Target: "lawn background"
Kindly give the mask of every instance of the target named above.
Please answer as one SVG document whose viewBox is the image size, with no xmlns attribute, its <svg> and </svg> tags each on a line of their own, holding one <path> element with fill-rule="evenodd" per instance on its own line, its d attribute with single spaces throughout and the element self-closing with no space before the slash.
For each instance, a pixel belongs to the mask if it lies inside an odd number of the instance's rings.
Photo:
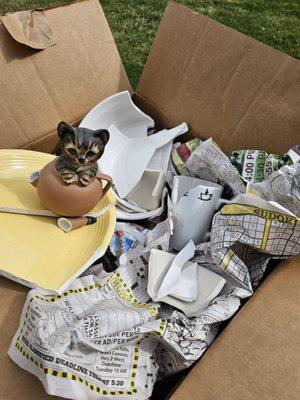
<svg viewBox="0 0 300 400">
<path fill-rule="evenodd" d="M 299 44 L 300 32 L 300 0 L 177 0 L 183 4 L 218 21 L 265 43 L 296 58 L 300 58 L 300 48 Z M 160 20 L 168 0 L 100 0 L 113 33 L 118 48 L 129 78 L 134 88 L 137 84 L 144 64 L 148 55 Z M 22 10 L 40 7 L 47 7 L 69 2 L 69 0 L 0 0 L 0 13 Z"/>
</svg>

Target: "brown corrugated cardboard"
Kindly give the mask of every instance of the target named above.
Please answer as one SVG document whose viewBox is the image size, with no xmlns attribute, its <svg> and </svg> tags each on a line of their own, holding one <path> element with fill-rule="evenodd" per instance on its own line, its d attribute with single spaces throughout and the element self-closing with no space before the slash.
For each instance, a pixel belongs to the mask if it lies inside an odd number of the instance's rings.
<svg viewBox="0 0 300 400">
<path fill-rule="evenodd" d="M 45 49 L 55 44 L 54 36 L 52 30 L 47 21 L 44 10 L 32 10 L 30 11 L 22 11 L 14 13 L 10 13 L 2 16 L 1 20 L 7 30 L 16 41 L 35 49 Z"/>
<path fill-rule="evenodd" d="M 281 264 L 275 270 L 259 288 L 255 294 L 235 317 L 220 335 L 172 396 L 170 400 L 193 400 L 197 399 L 210 400 L 220 399 L 225 400 L 280 400 L 287 399 L 294 400 L 299 399 L 300 387 L 300 314 L 299 310 L 300 302 L 300 255 L 293 259 Z"/>
<path fill-rule="evenodd" d="M 25 300 L 28 289 L 0 276 L 0 297 L 1 301 L 0 314 L 0 394 L 0 400 L 33 400 L 60 399 L 57 397 L 49 396 L 45 391 L 38 379 L 27 372 L 19 368 L 7 355 L 7 351 L 13 336 L 18 327 L 21 313 Z"/>
<path fill-rule="evenodd" d="M 299 94 L 300 84 L 300 62 L 263 44 L 174 2 L 170 2 L 162 19 L 157 35 L 137 89 L 136 99 L 139 106 L 154 116 L 161 125 L 171 127 L 184 120 L 195 134 L 204 138 L 213 137 L 226 153 L 242 148 L 257 148 L 281 154 L 298 141 L 300 136 Z"/>
<path fill-rule="evenodd" d="M 138 103 L 164 126 L 169 127 L 185 119 L 195 132 L 205 137 L 212 135 L 226 152 L 239 147 L 258 147 L 280 153 L 299 141 L 299 116 L 296 111 L 296 91 L 299 78 L 299 62 L 232 30 L 174 3 L 169 3 L 136 96 Z M 97 103 L 113 93 L 130 87 L 105 18 L 96 0 L 89 0 L 45 11 L 46 18 L 55 36 L 56 45 L 38 52 L 16 42 L 0 23 L 0 62 L 1 80 L 0 113 L 0 148 L 23 147 L 51 151 L 56 143 L 56 125 L 61 118 L 76 123 Z M 294 398 L 299 388 L 296 374 L 300 367 L 300 362 L 297 351 L 299 346 L 299 267 L 299 257 L 279 267 L 233 320 L 200 361 L 174 395 L 172 399 L 236 400 L 277 399 Z M 17 367 L 8 357 L 6 353 L 18 324 L 27 289 L 0 277 L 0 400 L 43 400 L 56 398 L 46 394 L 38 379 Z"/>
<path fill-rule="evenodd" d="M 46 10 L 45 15 L 55 37 L 56 45 L 40 51 L 34 50 L 15 41 L 2 24 L 0 24 L 0 58 L 1 86 L 0 107 L 1 111 L 0 126 L 0 148 L 14 148 L 23 147 L 48 151 L 52 151 L 56 144 L 56 128 L 59 121 L 64 120 L 73 123 L 81 119 L 92 107 L 105 98 L 121 90 L 130 90 L 130 85 L 104 14 L 97 0 L 88 0 L 56 8 Z"/>
</svg>

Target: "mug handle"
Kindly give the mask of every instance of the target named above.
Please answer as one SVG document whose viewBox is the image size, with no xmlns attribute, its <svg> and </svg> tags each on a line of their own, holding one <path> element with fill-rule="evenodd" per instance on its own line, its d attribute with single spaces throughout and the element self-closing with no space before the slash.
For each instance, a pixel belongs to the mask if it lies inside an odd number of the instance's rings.
<svg viewBox="0 0 300 400">
<path fill-rule="evenodd" d="M 217 203 L 216 210 L 218 210 L 224 205 L 228 204 L 229 202 L 229 200 L 226 200 L 221 198 L 219 199 L 218 199 Z M 205 235 L 205 241 L 211 240 L 210 239 L 210 232 L 207 232 Z"/>
<path fill-rule="evenodd" d="M 223 199 L 224 198 L 219 198 L 217 202 L 216 209 L 217 210 L 218 210 L 223 206 L 229 203 L 229 200 Z"/>
<path fill-rule="evenodd" d="M 219 198 L 217 202 L 216 209 L 214 210 L 219 210 L 222 206 L 228 204 L 229 202 L 229 200 L 227 200 L 220 198 L 220 200 Z M 207 241 L 211 240 L 210 239 L 210 232 L 206 232 L 204 240 Z"/>
<path fill-rule="evenodd" d="M 206 232 L 204 239 L 204 242 L 206 242 L 210 240 L 210 232 Z"/>
<path fill-rule="evenodd" d="M 97 178 L 99 182 L 102 183 L 102 179 L 103 180 L 107 182 L 106 185 L 103 190 L 103 198 L 105 195 L 111 187 L 113 182 L 112 178 L 108 175 L 98 172 L 96 176 L 96 180 Z"/>
</svg>

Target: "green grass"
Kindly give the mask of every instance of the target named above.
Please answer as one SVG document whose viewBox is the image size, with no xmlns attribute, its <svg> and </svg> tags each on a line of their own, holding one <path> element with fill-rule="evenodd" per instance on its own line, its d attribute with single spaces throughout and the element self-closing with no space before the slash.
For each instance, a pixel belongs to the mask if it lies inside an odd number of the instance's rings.
<svg viewBox="0 0 300 400">
<path fill-rule="evenodd" d="M 220 22 L 263 42 L 296 58 L 300 58 L 299 38 L 300 6 L 299 0 L 179 0 L 177 1 Z M 148 55 L 160 20 L 168 0 L 100 0 L 110 25 L 128 75 L 133 86 L 136 87 L 141 72 Z M 46 7 L 68 2 L 68 0 L 0 0 L 0 13 L 8 12 L 39 7 Z"/>
</svg>

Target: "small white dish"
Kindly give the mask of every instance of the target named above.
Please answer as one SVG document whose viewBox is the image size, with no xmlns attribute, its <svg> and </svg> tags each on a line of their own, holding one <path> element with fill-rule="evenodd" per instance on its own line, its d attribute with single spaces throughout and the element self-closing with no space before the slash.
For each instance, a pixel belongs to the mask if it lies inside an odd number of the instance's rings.
<svg viewBox="0 0 300 400">
<path fill-rule="evenodd" d="M 133 221 L 145 219 L 148 219 L 156 217 L 162 214 L 164 210 L 165 200 L 165 198 L 168 193 L 167 189 L 165 187 L 163 190 L 160 206 L 158 208 L 149 211 L 145 210 L 140 211 L 134 210 L 129 207 L 134 207 L 133 205 L 127 202 L 123 199 L 121 204 L 118 200 L 118 198 L 116 195 L 117 202 L 116 207 L 116 211 L 117 219 L 120 220 Z"/>
<path fill-rule="evenodd" d="M 197 267 L 197 297 L 195 301 L 189 302 L 179 299 L 169 295 L 158 299 L 158 293 L 165 276 L 169 269 L 176 255 L 155 249 L 152 249 L 150 254 L 148 272 L 148 285 L 147 290 L 149 295 L 153 301 L 160 301 L 171 305 L 181 310 L 189 317 L 198 316 L 219 293 L 225 284 L 225 279 L 211 271 L 199 265 Z M 187 267 L 191 266 L 193 263 L 189 261 L 186 264 Z"/>
<path fill-rule="evenodd" d="M 113 186 L 111 189 L 115 197 L 117 202 L 117 206 L 121 208 L 126 211 L 130 212 L 134 212 L 139 213 L 147 212 L 147 210 L 138 206 L 137 204 L 133 204 L 133 203 L 126 200 L 126 198 L 124 199 L 120 198 L 114 188 Z"/>
</svg>

